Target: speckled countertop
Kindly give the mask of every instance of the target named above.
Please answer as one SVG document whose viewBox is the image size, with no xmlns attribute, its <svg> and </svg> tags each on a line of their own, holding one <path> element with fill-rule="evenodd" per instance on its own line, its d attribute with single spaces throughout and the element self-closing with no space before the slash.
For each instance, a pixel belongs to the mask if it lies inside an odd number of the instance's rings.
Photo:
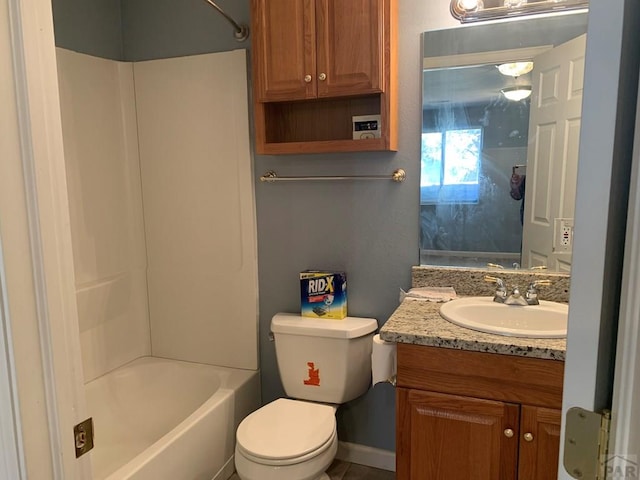
<svg viewBox="0 0 640 480">
<path fill-rule="evenodd" d="M 566 339 L 544 339 L 512 337 L 484 333 L 457 326 L 442 318 L 439 313 L 440 303 L 406 298 L 394 312 L 380 330 L 380 336 L 385 341 L 414 344 L 483 352 L 558 360 L 565 361 Z M 472 283 L 479 285 L 477 290 L 467 285 L 463 287 L 460 283 L 466 278 L 467 284 L 472 275 L 475 280 L 483 273 L 507 277 L 513 274 L 490 271 L 456 269 L 415 267 L 413 274 L 413 286 L 453 286 L 461 295 L 487 295 L 486 285 L 476 280 Z M 515 275 L 533 275 L 537 278 L 551 278 L 554 282 L 549 296 L 541 292 L 541 298 L 563 302 L 568 301 L 569 275 L 559 274 L 519 272 Z"/>
</svg>

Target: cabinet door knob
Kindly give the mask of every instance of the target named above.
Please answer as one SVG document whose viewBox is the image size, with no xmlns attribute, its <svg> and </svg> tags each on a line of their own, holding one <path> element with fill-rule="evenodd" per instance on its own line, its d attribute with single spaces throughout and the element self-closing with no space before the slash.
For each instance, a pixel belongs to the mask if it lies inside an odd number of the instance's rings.
<svg viewBox="0 0 640 480">
<path fill-rule="evenodd" d="M 306 76 L 305 74 L 304 81 L 306 83 L 310 83 L 312 80 L 312 76 L 308 74 Z"/>
<path fill-rule="evenodd" d="M 514 435 L 514 431 L 511 429 L 509 428 L 504 430 L 504 435 L 508 438 L 512 438 Z"/>
<path fill-rule="evenodd" d="M 320 81 L 325 81 L 327 77 L 328 76 L 324 73 L 321 73 L 318 78 L 319 78 Z"/>
<path fill-rule="evenodd" d="M 524 434 L 524 437 L 525 441 L 529 442 L 533 441 L 534 438 L 532 433 L 527 432 L 527 433 Z"/>
</svg>

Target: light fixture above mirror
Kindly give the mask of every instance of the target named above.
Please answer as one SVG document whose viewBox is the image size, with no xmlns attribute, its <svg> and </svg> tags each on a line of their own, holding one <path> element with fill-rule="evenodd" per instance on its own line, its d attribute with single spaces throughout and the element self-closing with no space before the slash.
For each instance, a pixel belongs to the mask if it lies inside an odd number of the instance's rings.
<svg viewBox="0 0 640 480">
<path fill-rule="evenodd" d="M 514 86 L 502 89 L 501 92 L 508 100 L 513 101 L 521 101 L 526 99 L 531 96 L 532 90 L 532 86 Z"/>
<path fill-rule="evenodd" d="M 451 0 L 451 4 L 450 8 L 452 15 L 462 23 L 476 22 L 486 20 L 491 20 L 503 18 L 508 18 L 525 15 L 556 12 L 588 8 L 588 0 Z"/>
</svg>

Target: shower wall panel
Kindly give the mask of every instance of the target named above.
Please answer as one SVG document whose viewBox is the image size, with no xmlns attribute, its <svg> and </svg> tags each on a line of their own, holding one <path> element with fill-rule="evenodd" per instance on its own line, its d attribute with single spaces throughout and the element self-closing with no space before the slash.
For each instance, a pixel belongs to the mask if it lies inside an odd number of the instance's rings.
<svg viewBox="0 0 640 480">
<path fill-rule="evenodd" d="M 95 378 L 142 355 L 149 355 L 151 351 L 147 299 L 146 262 L 134 96 L 133 69 L 131 64 L 102 59 L 58 48 L 57 52 L 64 142 L 80 331 L 85 382 Z"/>
<path fill-rule="evenodd" d="M 147 245 L 149 301 L 153 355 L 238 368 L 257 369 L 257 254 L 252 162 L 250 154 L 246 62 L 245 50 L 134 63 L 145 225 Z"/>
</svg>

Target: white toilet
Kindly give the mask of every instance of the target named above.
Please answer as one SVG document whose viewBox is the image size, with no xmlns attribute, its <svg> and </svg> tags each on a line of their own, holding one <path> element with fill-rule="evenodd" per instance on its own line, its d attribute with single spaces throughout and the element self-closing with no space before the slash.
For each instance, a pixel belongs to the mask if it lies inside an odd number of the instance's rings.
<svg viewBox="0 0 640 480">
<path fill-rule="evenodd" d="M 297 400 L 280 398 L 262 407 L 245 418 L 237 429 L 235 453 L 236 470 L 241 480 L 329 480 L 328 476 L 324 473 L 335 457 L 338 444 L 335 413 L 338 405 L 356 398 L 366 392 L 371 382 L 371 360 L 372 338 L 378 325 L 375 319 L 349 317 L 339 320 L 305 318 L 295 314 L 279 313 L 272 318 L 271 329 L 274 335 L 278 367 L 286 394 Z"/>
</svg>

